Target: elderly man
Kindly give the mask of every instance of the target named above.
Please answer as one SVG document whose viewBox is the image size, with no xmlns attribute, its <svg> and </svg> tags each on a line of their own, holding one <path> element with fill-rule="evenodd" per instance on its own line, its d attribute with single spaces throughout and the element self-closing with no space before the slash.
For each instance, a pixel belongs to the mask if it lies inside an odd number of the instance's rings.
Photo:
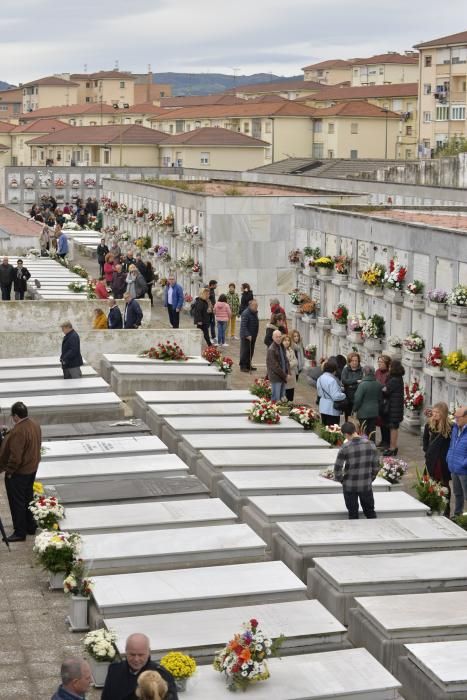
<svg viewBox="0 0 467 700">
<path fill-rule="evenodd" d="M 148 637 L 144 634 L 134 633 L 127 638 L 125 647 L 126 661 L 112 663 L 109 668 L 101 698 L 101 700 L 137 700 L 136 691 L 138 676 L 144 671 L 150 670 L 157 671 L 168 684 L 168 693 L 165 700 L 179 700 L 174 679 L 171 673 L 150 658 L 150 645 Z"/>
<path fill-rule="evenodd" d="M 282 314 L 284 318 L 284 330 L 285 334 L 288 334 L 288 330 L 286 318 L 286 314 L 285 309 L 281 306 L 278 298 L 274 297 L 270 299 L 270 306 L 271 314 Z"/>
<path fill-rule="evenodd" d="M 62 346 L 60 360 L 64 377 L 64 379 L 78 378 L 82 376 L 81 369 L 83 362 L 80 350 L 80 339 L 78 333 L 74 330 L 70 321 L 65 321 L 61 326 L 64 336 L 62 342 Z"/>
<path fill-rule="evenodd" d="M 36 525 L 28 506 L 33 499 L 33 485 L 40 460 L 41 440 L 41 429 L 37 422 L 28 417 L 28 408 L 21 402 L 15 402 L 11 408 L 11 414 L 14 426 L 7 434 L 2 443 L 0 450 L 0 472 L 5 472 L 5 485 L 14 529 L 12 534 L 8 537 L 8 542 L 20 542 L 25 541 L 27 533 L 33 535 L 36 529 Z"/>
<path fill-rule="evenodd" d="M 252 361 L 259 328 L 258 311 L 258 302 L 254 299 L 249 302 L 248 306 L 241 315 L 240 336 L 240 368 L 242 372 L 256 371 L 256 367 L 252 367 Z"/>
<path fill-rule="evenodd" d="M 88 662 L 80 658 L 69 658 L 62 663 L 60 673 L 62 682 L 50 700 L 84 700 L 85 694 L 90 688 L 92 681 L 91 669 Z"/>
<path fill-rule="evenodd" d="M 275 401 L 279 401 L 285 396 L 286 386 L 290 373 L 290 369 L 285 348 L 282 344 L 282 332 L 276 329 L 272 334 L 272 342 L 268 349 L 266 359 L 266 364 L 268 376 L 271 383 L 271 400 Z"/>
<path fill-rule="evenodd" d="M 0 265 L 0 283 L 2 296 L 2 300 L 11 300 L 11 290 L 14 279 L 15 274 L 13 266 L 9 263 L 9 259 L 5 256 L 2 261 Z"/>
<path fill-rule="evenodd" d="M 115 299 L 122 299 L 126 288 L 126 274 L 123 270 L 121 264 L 116 264 L 113 271 L 111 285 L 112 293 Z"/>
<path fill-rule="evenodd" d="M 171 326 L 175 329 L 179 329 L 179 321 L 180 311 L 183 306 L 184 300 L 184 295 L 182 286 L 176 282 L 174 275 L 168 275 L 167 284 L 164 289 L 164 301 L 163 303 L 164 307 L 168 309 L 168 313 Z"/>
<path fill-rule="evenodd" d="M 123 320 L 121 312 L 119 307 L 113 297 L 109 297 L 109 301 L 108 324 L 108 329 L 123 329 Z"/>
<path fill-rule="evenodd" d="M 125 304 L 123 319 L 123 327 L 126 329 L 135 329 L 140 328 L 143 317 L 143 312 L 140 305 L 137 300 L 133 298 L 129 292 L 125 292 L 124 296 Z"/>
<path fill-rule="evenodd" d="M 451 473 L 453 490 L 455 500 L 454 511 L 454 516 L 462 515 L 464 508 L 464 501 L 467 500 L 467 406 L 462 406 L 457 408 L 454 415 L 455 423 L 452 430 L 450 446 L 447 455 L 447 461 L 449 469 Z"/>
</svg>

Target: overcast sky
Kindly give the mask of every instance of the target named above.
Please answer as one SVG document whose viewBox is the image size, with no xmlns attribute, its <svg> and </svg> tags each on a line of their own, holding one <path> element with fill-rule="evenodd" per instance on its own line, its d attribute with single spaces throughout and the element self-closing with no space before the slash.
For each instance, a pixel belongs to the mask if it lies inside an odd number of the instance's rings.
<svg viewBox="0 0 467 700">
<path fill-rule="evenodd" d="M 304 65 L 326 58 L 362 56 L 394 50 L 408 50 L 416 43 L 467 29 L 467 0 L 446 0 L 435 3 L 429 0 L 109 0 L 0 0 L 0 79 L 13 83 L 23 82 L 57 72 L 83 72 L 86 63 L 89 72 L 113 68 L 118 60 L 120 68 L 143 73 L 151 63 L 153 71 L 206 72 L 232 73 L 235 67 L 240 73 L 271 72 L 282 75 L 296 75 Z"/>
</svg>

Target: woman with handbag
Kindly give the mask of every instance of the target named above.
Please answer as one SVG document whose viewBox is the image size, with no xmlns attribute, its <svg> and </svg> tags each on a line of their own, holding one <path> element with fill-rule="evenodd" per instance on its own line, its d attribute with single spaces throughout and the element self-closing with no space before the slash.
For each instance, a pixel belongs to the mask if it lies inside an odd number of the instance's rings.
<svg viewBox="0 0 467 700">
<path fill-rule="evenodd" d="M 450 517 L 450 497 L 451 495 L 450 484 L 451 475 L 447 463 L 447 454 L 450 444 L 452 428 L 448 416 L 448 405 L 442 401 L 434 405 L 431 410 L 429 419 L 425 425 L 423 436 L 423 448 L 425 455 L 425 468 L 430 477 L 441 484 L 448 489 L 447 503 L 444 515 Z"/>
<path fill-rule="evenodd" d="M 317 392 L 319 399 L 319 409 L 323 425 L 331 425 L 335 424 L 340 425 L 340 416 L 344 409 L 342 402 L 346 401 L 346 396 L 342 389 L 341 385 L 335 376 L 338 368 L 335 360 L 330 358 L 324 364 L 322 373 L 317 380 L 316 384 Z"/>
</svg>

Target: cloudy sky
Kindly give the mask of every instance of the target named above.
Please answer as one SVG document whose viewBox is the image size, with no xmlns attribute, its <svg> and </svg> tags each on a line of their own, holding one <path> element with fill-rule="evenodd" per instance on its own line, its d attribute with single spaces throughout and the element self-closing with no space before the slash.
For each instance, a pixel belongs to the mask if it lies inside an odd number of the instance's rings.
<svg viewBox="0 0 467 700">
<path fill-rule="evenodd" d="M 56 72 L 82 72 L 86 64 L 89 72 L 113 68 L 117 60 L 121 69 L 144 73 L 150 63 L 153 71 L 216 72 L 232 73 L 235 67 L 240 73 L 271 72 L 283 75 L 298 74 L 302 66 L 324 58 L 361 56 L 393 50 L 410 49 L 414 43 L 467 29 L 467 0 L 446 0 L 442 3 L 424 0 L 222 0 L 1 0 L 0 33 L 0 80 L 18 83 Z"/>
</svg>

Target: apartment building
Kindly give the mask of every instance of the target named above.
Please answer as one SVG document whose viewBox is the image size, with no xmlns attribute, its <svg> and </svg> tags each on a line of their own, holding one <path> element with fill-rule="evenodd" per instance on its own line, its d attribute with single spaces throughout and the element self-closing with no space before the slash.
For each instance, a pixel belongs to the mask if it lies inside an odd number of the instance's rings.
<svg viewBox="0 0 467 700">
<path fill-rule="evenodd" d="M 311 107 L 330 107 L 346 102 L 364 101 L 374 105 L 384 110 L 389 110 L 400 115 L 397 140 L 395 150 L 390 153 L 390 158 L 409 160 L 417 157 L 418 133 L 418 82 L 409 83 L 354 87 L 336 86 L 326 87 L 314 94 L 300 99 L 298 101 Z"/>
<path fill-rule="evenodd" d="M 69 78 L 78 84 L 78 95 L 75 102 L 83 104 L 100 103 L 122 107 L 126 104 L 132 106 L 135 102 L 135 96 L 134 87 L 136 78 L 131 73 L 117 70 L 101 71 L 93 73 L 73 74 Z"/>
<path fill-rule="evenodd" d="M 10 133 L 11 155 L 11 159 L 10 164 L 19 166 L 28 165 L 32 165 L 37 158 L 35 153 L 29 148 L 29 141 L 40 136 L 57 133 L 62 130 L 67 129 L 68 125 L 66 123 L 56 119 L 38 119 L 21 125 L 15 126 Z M 44 151 L 41 165 L 45 165 L 47 160 L 55 158 L 57 165 L 63 164 L 63 151 L 54 154 Z"/>
<path fill-rule="evenodd" d="M 94 103 L 92 104 L 78 104 L 60 107 L 53 107 L 37 110 L 33 113 L 19 114 L 19 123 L 26 123 L 41 118 L 55 118 L 66 122 L 71 126 L 94 126 L 126 124 L 136 124 L 151 127 L 150 117 L 166 112 L 165 110 L 150 103 L 120 108 L 102 103 Z"/>
<path fill-rule="evenodd" d="M 13 88 L 0 91 L 0 119 L 15 118 L 22 112 L 23 100 L 23 92 L 21 88 Z"/>
<path fill-rule="evenodd" d="M 454 34 L 415 45 L 420 52 L 419 98 L 419 156 L 428 157 L 449 140 L 467 136 L 466 115 L 467 58 L 467 31 Z"/>
<path fill-rule="evenodd" d="M 20 85 L 22 92 L 22 113 L 31 112 L 43 108 L 55 106 L 70 105 L 78 102 L 78 83 L 70 80 L 55 76 L 49 76 Z"/>
<path fill-rule="evenodd" d="M 239 85 L 226 91 L 226 94 L 233 94 L 242 99 L 248 100 L 261 97 L 265 95 L 277 95 L 289 100 L 293 100 L 321 89 L 321 84 L 310 80 L 306 81 L 299 79 L 297 80 L 289 80 L 273 81 L 262 83 Z"/>
<path fill-rule="evenodd" d="M 419 77 L 419 57 L 417 52 L 408 52 L 401 54 L 393 52 L 383 54 L 377 55 L 367 58 L 350 59 L 351 69 L 351 85 L 355 87 L 367 85 L 381 85 L 391 83 L 412 83 L 417 81 Z"/>
<path fill-rule="evenodd" d="M 352 77 L 351 64 L 349 61 L 341 59 L 331 59 L 312 64 L 303 68 L 304 74 L 304 81 L 312 81 L 326 85 L 335 85 L 344 82 L 350 82 Z"/>
</svg>

